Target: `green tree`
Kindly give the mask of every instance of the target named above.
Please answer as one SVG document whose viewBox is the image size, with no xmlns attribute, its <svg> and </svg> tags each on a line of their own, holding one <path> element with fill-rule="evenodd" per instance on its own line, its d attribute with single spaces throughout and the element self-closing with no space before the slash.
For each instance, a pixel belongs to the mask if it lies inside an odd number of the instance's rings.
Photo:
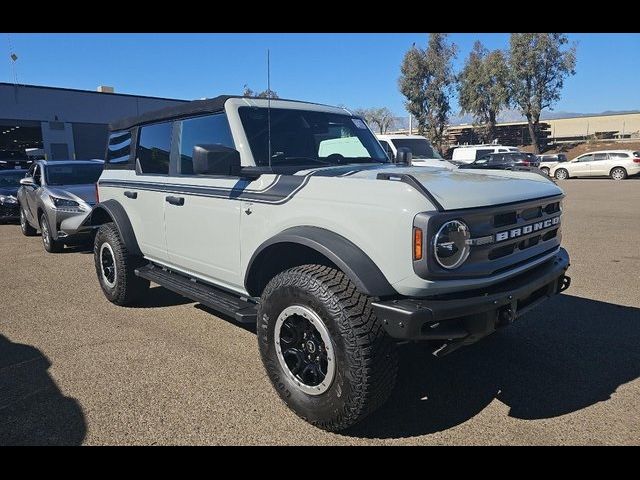
<svg viewBox="0 0 640 480">
<path fill-rule="evenodd" d="M 395 122 L 395 117 L 389 108 L 385 107 L 374 108 L 358 109 L 353 112 L 365 119 L 367 124 L 376 126 L 380 134 L 384 134 L 391 128 L 392 128 Z"/>
<path fill-rule="evenodd" d="M 509 76 L 506 56 L 501 50 L 495 50 L 490 52 L 477 40 L 458 78 L 459 103 L 461 108 L 461 113 L 469 113 L 473 115 L 475 122 L 482 125 L 482 136 L 486 142 L 496 139 L 496 116 L 503 108 L 508 107 L 510 102 L 509 87 Z"/>
<path fill-rule="evenodd" d="M 402 62 L 399 83 L 399 89 L 407 100 L 405 104 L 407 109 L 417 120 L 419 133 L 427 136 L 432 143 L 442 152 L 444 140 L 444 133 L 450 108 L 450 99 L 456 79 L 452 67 L 452 62 L 456 54 L 456 46 L 447 42 L 447 35 L 440 33 L 431 33 L 426 50 L 414 45 L 407 51 Z"/>
<path fill-rule="evenodd" d="M 243 88 L 243 92 L 242 96 L 245 97 L 269 98 L 275 99 L 279 98 L 278 94 L 274 91 L 268 89 L 258 93 L 250 88 L 246 83 Z"/>
<path fill-rule="evenodd" d="M 540 153 L 539 144 L 537 133 L 540 116 L 543 109 L 550 108 L 559 100 L 565 77 L 575 74 L 576 53 L 575 46 L 567 47 L 568 39 L 564 33 L 512 33 L 510 40 L 510 85 L 512 98 L 522 113 L 527 119 L 529 131 L 535 153 Z"/>
</svg>

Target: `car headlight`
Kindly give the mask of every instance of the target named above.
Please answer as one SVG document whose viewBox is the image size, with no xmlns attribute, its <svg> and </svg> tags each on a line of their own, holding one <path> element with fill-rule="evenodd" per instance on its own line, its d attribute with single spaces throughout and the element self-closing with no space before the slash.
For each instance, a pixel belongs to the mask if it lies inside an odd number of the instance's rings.
<svg viewBox="0 0 640 480">
<path fill-rule="evenodd" d="M 17 198 L 11 195 L 0 195 L 0 204 L 13 204 L 17 203 Z"/>
<path fill-rule="evenodd" d="M 76 212 L 80 212 L 84 210 L 79 203 L 73 200 L 56 197 L 49 195 L 50 198 L 55 208 L 67 211 Z"/>
<path fill-rule="evenodd" d="M 446 269 L 453 269 L 457 268 L 465 262 L 469 255 L 470 251 L 469 241 L 471 237 L 470 231 L 467 225 L 461 221 L 457 220 L 451 220 L 442 225 L 436 234 L 433 239 L 433 250 L 435 259 L 439 265 Z"/>
</svg>

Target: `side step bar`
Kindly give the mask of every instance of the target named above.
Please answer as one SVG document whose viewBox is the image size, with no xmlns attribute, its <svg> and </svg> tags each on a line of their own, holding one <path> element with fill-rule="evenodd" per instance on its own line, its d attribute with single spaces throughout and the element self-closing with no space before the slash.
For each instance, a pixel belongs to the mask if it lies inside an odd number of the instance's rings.
<svg viewBox="0 0 640 480">
<path fill-rule="evenodd" d="M 257 322 L 257 304 L 207 284 L 193 280 L 180 274 L 162 268 L 152 264 L 134 270 L 136 275 L 151 281 L 168 289 L 202 304 L 212 309 L 233 317 L 240 323 L 248 324 Z"/>
</svg>

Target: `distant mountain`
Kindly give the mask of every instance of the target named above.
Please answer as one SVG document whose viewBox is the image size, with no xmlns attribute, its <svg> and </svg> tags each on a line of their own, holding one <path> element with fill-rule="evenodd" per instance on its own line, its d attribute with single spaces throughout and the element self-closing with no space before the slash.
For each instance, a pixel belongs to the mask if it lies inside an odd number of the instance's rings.
<svg viewBox="0 0 640 480">
<path fill-rule="evenodd" d="M 640 110 L 626 110 L 616 111 L 608 110 L 597 113 L 581 113 L 562 111 L 543 111 L 541 115 L 541 120 L 548 120 L 562 118 L 572 118 L 581 117 L 635 113 L 640 113 Z M 517 109 L 505 109 L 497 117 L 498 123 L 509 122 L 523 122 L 527 120 Z M 454 125 L 469 124 L 473 123 L 473 117 L 469 115 L 450 116 L 450 124 Z"/>
</svg>

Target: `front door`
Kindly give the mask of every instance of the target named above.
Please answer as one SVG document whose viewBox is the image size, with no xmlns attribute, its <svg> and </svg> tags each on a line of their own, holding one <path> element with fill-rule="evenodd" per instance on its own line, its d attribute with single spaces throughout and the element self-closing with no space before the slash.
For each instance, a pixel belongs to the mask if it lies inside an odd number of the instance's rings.
<svg viewBox="0 0 640 480">
<path fill-rule="evenodd" d="M 37 214 L 38 207 L 37 200 L 37 196 L 38 192 L 41 187 L 42 183 L 43 171 L 41 165 L 36 164 L 33 173 L 33 177 L 34 185 L 26 187 L 26 193 L 27 201 L 29 212 L 29 217 L 33 225 L 39 225 L 39 220 Z"/>
<path fill-rule="evenodd" d="M 593 154 L 587 154 L 577 158 L 571 166 L 570 172 L 571 176 L 576 176 L 583 177 L 590 176 L 591 168 L 591 164 L 593 161 Z"/>
<path fill-rule="evenodd" d="M 242 286 L 243 282 L 240 273 L 240 244 L 239 231 L 242 202 L 234 198 L 236 193 L 244 188 L 252 188 L 238 177 L 199 175 L 194 173 L 192 158 L 195 145 L 218 144 L 235 148 L 225 113 L 219 113 L 182 120 L 175 122 L 173 138 L 175 143 L 171 180 L 174 191 L 166 194 L 164 210 L 166 238 L 170 264 L 188 272 L 231 288 Z"/>
</svg>

